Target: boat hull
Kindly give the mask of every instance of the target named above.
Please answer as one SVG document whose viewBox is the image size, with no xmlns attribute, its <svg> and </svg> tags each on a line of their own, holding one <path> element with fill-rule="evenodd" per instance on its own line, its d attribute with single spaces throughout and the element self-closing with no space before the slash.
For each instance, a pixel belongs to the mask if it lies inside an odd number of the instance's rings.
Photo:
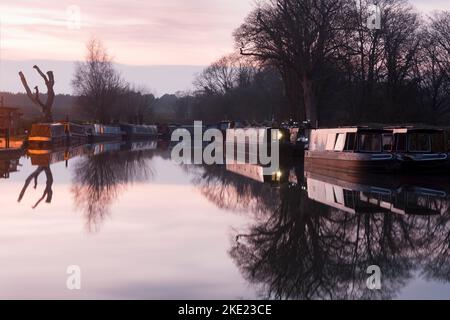
<svg viewBox="0 0 450 320">
<path fill-rule="evenodd" d="M 393 155 L 387 154 L 374 154 L 352 153 L 322 152 L 307 151 L 305 154 L 305 165 L 311 168 L 324 169 L 330 169 L 348 172 L 394 172 L 399 170 L 399 164 Z"/>
<path fill-rule="evenodd" d="M 448 170 L 450 164 L 447 154 L 400 154 L 396 156 L 398 161 L 399 161 L 402 171 L 411 172 L 444 172 Z"/>
</svg>

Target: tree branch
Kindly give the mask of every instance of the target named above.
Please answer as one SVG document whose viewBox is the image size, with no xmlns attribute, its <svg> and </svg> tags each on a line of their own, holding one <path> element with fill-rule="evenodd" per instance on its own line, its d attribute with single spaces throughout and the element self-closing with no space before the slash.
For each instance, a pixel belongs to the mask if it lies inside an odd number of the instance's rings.
<svg viewBox="0 0 450 320">
<path fill-rule="evenodd" d="M 37 70 L 37 71 L 41 76 L 44 80 L 46 84 L 47 86 L 49 82 L 49 79 L 47 77 L 36 64 L 35 66 L 34 64 L 33 68 Z"/>
<path fill-rule="evenodd" d="M 45 106 L 40 100 L 38 96 L 34 96 L 30 88 L 22 71 L 20 71 L 19 74 L 21 81 L 26 91 L 27 95 L 32 102 L 36 105 L 42 108 L 45 108 Z"/>
</svg>

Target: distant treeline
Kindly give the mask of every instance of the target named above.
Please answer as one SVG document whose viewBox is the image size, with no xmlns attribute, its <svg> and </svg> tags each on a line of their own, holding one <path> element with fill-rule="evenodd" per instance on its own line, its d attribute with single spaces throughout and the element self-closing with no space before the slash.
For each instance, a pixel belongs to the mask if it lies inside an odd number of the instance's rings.
<svg viewBox="0 0 450 320">
<path fill-rule="evenodd" d="M 450 12 L 435 12 L 430 16 L 422 16 L 405 0 L 267 0 L 259 2 L 243 23 L 234 33 L 236 52 L 221 58 L 206 68 L 194 81 L 195 90 L 156 98 L 147 90 L 128 84 L 114 68 L 112 61 L 99 40 L 88 42 L 88 53 L 85 61 L 77 66 L 73 79 L 74 91 L 78 98 L 59 96 L 55 99 L 54 118 L 69 117 L 104 122 L 173 122 L 184 123 L 199 120 L 214 122 L 225 120 L 238 120 L 252 122 L 295 120 L 309 120 L 322 126 L 347 125 L 372 122 L 383 123 L 414 123 L 447 124 L 450 120 Z M 14 95 L 6 97 L 7 103 L 25 106 L 32 117 L 31 107 L 25 96 Z M 366 24 L 375 21 L 373 26 Z"/>
<path fill-rule="evenodd" d="M 172 121 L 202 120 L 210 122 L 233 119 L 257 122 L 274 120 L 281 121 L 289 119 L 309 120 L 322 126 L 349 125 L 365 123 L 422 123 L 446 125 L 450 122 L 450 12 L 435 12 L 430 16 L 421 15 L 405 0 L 262 0 L 234 33 L 237 51 L 219 59 L 204 70 L 194 81 L 195 92 L 161 97 L 162 113 L 156 112 L 155 116 Z M 373 26 L 368 26 L 369 16 L 376 20 Z M 376 16 L 375 4 L 380 15 Z"/>
<path fill-rule="evenodd" d="M 4 105 L 8 107 L 15 107 L 20 109 L 23 114 L 22 118 L 25 126 L 34 121 L 39 121 L 42 117 L 41 111 L 39 110 L 27 96 L 25 93 L 18 93 L 0 92 L 0 96 L 3 96 Z M 71 119 L 78 119 L 79 117 L 76 111 L 75 107 L 76 97 L 69 95 L 62 95 L 60 94 L 55 96 L 54 107 L 54 112 L 55 120 L 62 120 L 68 117 Z M 46 95 L 42 95 L 46 100 Z"/>
<path fill-rule="evenodd" d="M 261 0 L 234 34 L 237 49 L 241 52 L 221 58 L 206 69 L 195 82 L 197 91 L 190 95 L 179 99 L 179 104 L 187 106 L 187 115 L 194 118 L 200 116 L 217 120 L 220 116 L 252 120 L 288 119 L 309 120 L 322 126 L 345 125 L 374 122 L 381 123 L 416 123 L 445 124 L 450 122 L 450 12 L 435 12 L 430 16 L 422 16 L 405 0 Z M 366 25 L 374 21 L 374 25 Z"/>
</svg>

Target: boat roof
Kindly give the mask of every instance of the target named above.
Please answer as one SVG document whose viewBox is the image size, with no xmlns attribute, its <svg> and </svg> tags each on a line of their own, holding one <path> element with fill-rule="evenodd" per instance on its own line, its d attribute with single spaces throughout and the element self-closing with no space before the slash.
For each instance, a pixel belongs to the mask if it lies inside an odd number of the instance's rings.
<svg viewBox="0 0 450 320">
<path fill-rule="evenodd" d="M 318 132 L 329 133 L 353 133 L 364 132 L 385 133 L 392 133 L 392 129 L 382 128 L 371 127 L 361 126 L 355 126 L 353 127 L 345 127 L 329 128 L 315 129 L 314 131 Z"/>
<path fill-rule="evenodd" d="M 445 131 L 443 129 L 435 128 L 428 128 L 422 127 L 424 128 L 416 127 L 394 127 L 390 129 L 393 130 L 394 133 L 400 133 L 398 134 L 405 133 L 441 133 Z"/>
<path fill-rule="evenodd" d="M 37 123 L 33 124 L 33 126 L 63 126 L 63 124 L 61 123 Z"/>
</svg>

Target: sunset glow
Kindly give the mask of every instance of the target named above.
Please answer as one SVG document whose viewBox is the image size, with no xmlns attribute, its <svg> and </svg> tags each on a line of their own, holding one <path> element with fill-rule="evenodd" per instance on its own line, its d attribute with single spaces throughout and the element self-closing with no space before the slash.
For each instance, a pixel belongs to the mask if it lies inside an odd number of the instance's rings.
<svg viewBox="0 0 450 320">
<path fill-rule="evenodd" d="M 124 3 L 120 1 L 55 1 L 47 0 L 39 3 L 31 1 L 17 1 L 13 4 L 4 2 L 0 4 L 0 15 L 2 23 L 2 58 L 14 60 L 30 59 L 65 60 L 79 60 L 84 57 L 85 43 L 90 37 L 98 37 L 104 41 L 118 62 L 135 65 L 144 64 L 170 64 L 201 65 L 211 62 L 220 53 L 228 53 L 233 47 L 231 31 L 241 23 L 251 7 L 252 0 L 183 1 L 179 0 L 127 1 L 127 11 L 124 10 Z M 71 6 L 77 6 L 81 12 L 80 29 L 70 29 L 67 24 L 71 14 L 67 10 Z"/>
</svg>

